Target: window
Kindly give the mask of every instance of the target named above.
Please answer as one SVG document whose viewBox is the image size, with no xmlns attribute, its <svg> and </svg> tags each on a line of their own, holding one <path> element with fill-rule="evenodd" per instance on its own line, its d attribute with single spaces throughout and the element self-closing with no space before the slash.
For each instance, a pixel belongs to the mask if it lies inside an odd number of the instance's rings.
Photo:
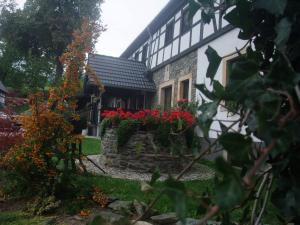
<svg viewBox="0 0 300 225">
<path fill-rule="evenodd" d="M 170 22 L 168 25 L 167 23 L 166 29 L 165 42 L 165 46 L 171 43 L 173 39 L 174 33 L 174 21 Z"/>
<path fill-rule="evenodd" d="M 235 54 L 231 56 L 224 59 L 223 60 L 223 67 L 222 84 L 223 86 L 227 86 L 230 85 L 230 77 L 233 71 L 234 67 L 235 64 L 243 61 L 243 58 L 238 55 L 239 54 Z M 221 111 L 236 111 L 237 104 L 235 102 L 231 101 L 225 101 L 221 103 L 226 107 L 221 107 Z"/>
<path fill-rule="evenodd" d="M 170 110 L 172 105 L 172 86 L 167 86 L 169 87 L 166 87 L 162 89 L 163 99 L 163 108 L 166 112 L 166 110 Z"/>
<path fill-rule="evenodd" d="M 182 99 L 187 99 L 188 101 L 189 97 L 189 80 L 184 80 L 186 81 L 182 81 L 181 84 L 181 95 Z"/>
<path fill-rule="evenodd" d="M 183 99 L 187 99 L 185 100 L 191 101 L 192 93 L 191 91 L 192 87 L 192 74 L 188 74 L 188 75 L 183 76 L 178 79 L 178 93 L 177 98 L 178 100 Z"/>
<path fill-rule="evenodd" d="M 145 63 L 147 58 L 148 48 L 148 44 L 147 44 L 143 47 L 142 54 L 142 62 Z"/>
<path fill-rule="evenodd" d="M 139 52 L 137 52 L 136 54 L 135 52 L 135 57 L 134 57 L 136 61 L 139 61 Z"/>
<path fill-rule="evenodd" d="M 183 13 L 181 26 L 181 34 L 183 34 L 187 32 L 191 27 L 192 21 L 189 15 L 189 10 L 185 10 Z"/>
</svg>

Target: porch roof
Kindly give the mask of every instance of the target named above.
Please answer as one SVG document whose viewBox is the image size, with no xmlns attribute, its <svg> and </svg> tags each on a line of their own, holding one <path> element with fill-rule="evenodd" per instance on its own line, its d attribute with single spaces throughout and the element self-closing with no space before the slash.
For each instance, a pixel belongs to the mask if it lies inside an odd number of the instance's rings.
<svg viewBox="0 0 300 225">
<path fill-rule="evenodd" d="M 144 63 L 139 62 L 125 59 L 108 56 L 94 54 L 90 54 L 88 59 L 88 63 L 91 67 L 96 73 L 102 83 L 106 87 L 111 87 L 128 89 L 152 92 L 156 90 L 154 82 L 147 77 L 147 68 Z"/>
</svg>

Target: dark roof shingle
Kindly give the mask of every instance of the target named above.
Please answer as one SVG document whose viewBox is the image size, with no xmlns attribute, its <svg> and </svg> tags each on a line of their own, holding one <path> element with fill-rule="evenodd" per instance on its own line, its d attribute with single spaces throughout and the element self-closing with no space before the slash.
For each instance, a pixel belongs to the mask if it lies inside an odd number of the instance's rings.
<svg viewBox="0 0 300 225">
<path fill-rule="evenodd" d="M 151 92 L 155 91 L 155 85 L 153 81 L 147 79 L 146 75 L 147 69 L 145 65 L 141 62 L 108 56 L 94 54 L 90 54 L 88 61 L 89 66 L 95 71 L 101 82 L 105 87 L 116 87 L 120 88 L 137 90 L 146 91 L 151 91 Z"/>
</svg>

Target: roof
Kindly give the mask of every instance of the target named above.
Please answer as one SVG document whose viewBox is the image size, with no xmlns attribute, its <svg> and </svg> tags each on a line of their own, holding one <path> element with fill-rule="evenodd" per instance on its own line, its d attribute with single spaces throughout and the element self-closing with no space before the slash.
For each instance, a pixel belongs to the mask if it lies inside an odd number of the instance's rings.
<svg viewBox="0 0 300 225">
<path fill-rule="evenodd" d="M 142 45 L 149 39 L 149 32 L 150 32 L 152 36 L 158 29 L 166 23 L 167 23 L 170 18 L 180 9 L 186 4 L 188 3 L 188 0 L 170 0 L 168 3 L 160 12 L 151 22 L 142 32 L 121 55 L 120 57 L 124 58 L 128 58 Z"/>
<path fill-rule="evenodd" d="M 0 82 L 0 91 L 7 93 L 7 90 L 1 81 Z"/>
<path fill-rule="evenodd" d="M 135 90 L 154 92 L 155 90 L 155 85 L 153 81 L 147 78 L 146 73 L 147 75 L 147 69 L 145 64 L 140 62 L 119 58 L 108 56 L 93 54 L 89 55 L 88 63 L 94 71 L 95 71 L 101 82 L 105 87 L 114 87 Z"/>
</svg>

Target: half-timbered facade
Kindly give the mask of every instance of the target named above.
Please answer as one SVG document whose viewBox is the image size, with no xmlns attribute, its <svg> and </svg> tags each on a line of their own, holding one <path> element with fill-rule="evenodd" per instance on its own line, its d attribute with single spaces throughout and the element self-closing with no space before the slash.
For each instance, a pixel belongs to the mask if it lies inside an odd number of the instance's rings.
<svg viewBox="0 0 300 225">
<path fill-rule="evenodd" d="M 149 97 L 151 104 L 146 106 L 154 107 L 159 106 L 163 109 L 167 110 L 175 106 L 178 99 L 187 99 L 190 101 L 197 101 L 201 104 L 202 99 L 199 92 L 195 87 L 195 83 L 205 83 L 208 89 L 212 88 L 205 75 L 208 65 L 208 61 L 205 52 L 209 45 L 216 49 L 219 53 L 224 58 L 215 78 L 220 81 L 223 85 L 226 85 L 228 65 L 234 58 L 233 53 L 246 43 L 238 38 L 239 29 L 235 29 L 224 19 L 225 11 L 215 13 L 215 16 L 208 25 L 203 22 L 201 17 L 202 9 L 197 10 L 199 11 L 191 18 L 189 8 L 189 0 L 171 0 L 144 30 L 128 47 L 121 55 L 120 58 L 131 62 L 135 61 L 145 65 L 145 73 L 149 82 L 152 82 L 155 92 Z M 218 119 L 226 120 L 230 121 L 237 118 L 231 117 L 221 106 L 217 115 Z M 211 138 L 215 138 L 220 130 L 218 123 L 212 125 L 210 133 Z M 230 59 L 224 56 L 231 55 Z"/>
</svg>

